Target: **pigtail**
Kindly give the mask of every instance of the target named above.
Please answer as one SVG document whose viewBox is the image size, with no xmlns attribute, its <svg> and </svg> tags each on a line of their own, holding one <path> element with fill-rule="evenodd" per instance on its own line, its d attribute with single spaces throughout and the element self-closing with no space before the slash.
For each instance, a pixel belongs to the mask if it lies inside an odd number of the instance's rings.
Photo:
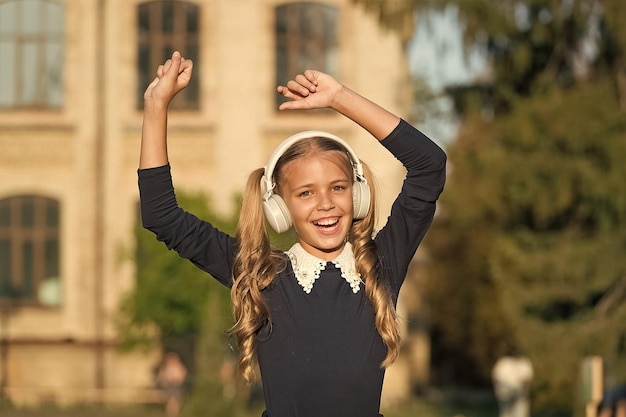
<svg viewBox="0 0 626 417">
<path fill-rule="evenodd" d="M 392 364 L 399 355 L 401 339 L 395 306 L 391 296 L 390 289 L 383 277 L 375 245 L 372 238 L 376 220 L 375 215 L 375 189 L 371 172 L 365 163 L 361 162 L 364 170 L 364 174 L 370 185 L 371 200 L 367 217 L 355 221 L 350 233 L 350 241 L 353 247 L 357 269 L 365 283 L 365 290 L 375 312 L 375 320 L 376 328 L 387 348 L 387 355 L 381 366 L 386 367 Z"/>
<path fill-rule="evenodd" d="M 269 236 L 265 223 L 261 182 L 264 173 L 264 169 L 258 169 L 249 176 L 244 193 L 236 237 L 239 247 L 233 266 L 233 284 L 231 292 L 235 322 L 229 333 L 235 336 L 240 350 L 239 368 L 245 379 L 250 381 L 254 378 L 253 366 L 255 350 L 255 336 L 262 327 L 271 323 L 270 311 L 263 298 L 262 291 L 270 285 L 278 273 L 286 267 L 287 259 L 283 253 L 271 248 Z M 353 247 L 357 269 L 365 283 L 365 291 L 375 311 L 376 328 L 387 348 L 387 355 L 381 366 L 387 367 L 399 356 L 400 340 L 399 329 L 394 302 L 380 266 L 375 244 L 372 238 L 375 225 L 375 192 L 370 171 L 366 165 L 362 163 L 366 179 L 370 182 L 371 196 L 369 214 L 363 219 L 355 220 L 351 229 L 349 239 Z M 325 151 L 338 150 L 336 142 L 317 138 L 315 143 L 302 141 L 285 152 L 275 167 L 275 182 L 280 185 L 281 166 L 313 150 L 321 150 Z M 351 172 L 352 168 L 346 155 L 346 171 Z"/>
<path fill-rule="evenodd" d="M 231 291 L 235 323 L 228 332 L 236 338 L 240 353 L 239 368 L 245 379 L 250 382 L 254 379 L 253 365 L 255 349 L 254 342 L 256 332 L 270 320 L 270 313 L 261 293 L 273 280 L 278 273 L 284 266 L 284 256 L 279 252 L 271 248 L 269 236 L 265 223 L 262 205 L 262 193 L 260 184 L 264 169 L 257 169 L 249 177 L 244 193 L 236 235 L 239 249 L 234 261 L 233 270 L 233 285 Z"/>
</svg>

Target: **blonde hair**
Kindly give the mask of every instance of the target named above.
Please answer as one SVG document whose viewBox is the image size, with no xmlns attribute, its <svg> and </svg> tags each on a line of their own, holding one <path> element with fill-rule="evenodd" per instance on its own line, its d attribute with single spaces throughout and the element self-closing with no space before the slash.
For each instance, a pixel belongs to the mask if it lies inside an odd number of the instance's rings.
<svg viewBox="0 0 626 417">
<path fill-rule="evenodd" d="M 271 325 L 271 316 L 261 292 L 270 285 L 278 273 L 286 268 L 287 258 L 285 254 L 271 247 L 270 240 L 263 212 L 261 181 L 265 171 L 261 168 L 252 172 L 248 179 L 244 194 L 236 236 L 239 248 L 234 261 L 233 274 L 233 284 L 231 292 L 235 322 L 229 333 L 235 336 L 240 352 L 239 368 L 245 379 L 251 382 L 254 378 L 253 370 L 255 347 L 255 334 L 265 325 Z M 375 192 L 371 172 L 361 160 L 366 178 L 370 184 L 371 194 L 369 212 L 364 219 L 354 220 L 347 239 L 353 246 L 357 270 L 365 283 L 365 291 L 375 311 L 376 328 L 387 348 L 387 356 L 380 366 L 387 367 L 397 358 L 400 348 L 400 337 L 395 307 L 390 290 L 382 274 L 382 270 L 372 238 L 375 224 Z M 274 170 L 274 181 L 280 194 L 281 176 L 282 169 L 286 163 L 310 154 L 329 151 L 342 152 L 345 170 L 352 177 L 352 163 L 345 148 L 335 141 L 327 138 L 315 137 L 298 141 L 285 152 L 278 161 Z"/>
</svg>

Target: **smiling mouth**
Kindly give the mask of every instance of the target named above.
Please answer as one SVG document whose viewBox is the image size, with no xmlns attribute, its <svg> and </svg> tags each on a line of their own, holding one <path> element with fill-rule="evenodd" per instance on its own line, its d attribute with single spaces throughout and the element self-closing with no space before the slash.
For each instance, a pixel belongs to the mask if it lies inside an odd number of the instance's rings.
<svg viewBox="0 0 626 417">
<path fill-rule="evenodd" d="M 323 228 L 326 229 L 330 229 L 337 226 L 339 222 L 339 218 L 335 218 L 331 219 L 325 219 L 317 221 L 313 221 L 312 223 L 317 227 Z"/>
</svg>

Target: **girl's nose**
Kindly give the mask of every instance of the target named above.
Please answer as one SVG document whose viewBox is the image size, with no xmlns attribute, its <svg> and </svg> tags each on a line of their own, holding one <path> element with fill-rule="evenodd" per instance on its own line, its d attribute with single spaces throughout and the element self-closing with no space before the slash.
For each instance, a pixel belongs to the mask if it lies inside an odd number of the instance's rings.
<svg viewBox="0 0 626 417">
<path fill-rule="evenodd" d="M 319 198 L 318 203 L 318 209 L 321 210 L 329 210 L 333 208 L 334 208 L 334 203 L 332 197 L 332 195 L 328 192 L 323 192 L 318 194 Z"/>
</svg>

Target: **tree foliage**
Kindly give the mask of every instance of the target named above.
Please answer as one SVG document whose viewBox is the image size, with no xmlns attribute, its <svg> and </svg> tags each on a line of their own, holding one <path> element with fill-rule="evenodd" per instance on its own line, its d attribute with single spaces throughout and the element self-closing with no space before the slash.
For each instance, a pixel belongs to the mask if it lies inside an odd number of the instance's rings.
<svg viewBox="0 0 626 417">
<path fill-rule="evenodd" d="M 515 345 L 532 358 L 536 371 L 533 406 L 543 411 L 568 412 L 584 409 L 574 400 L 580 397 L 580 363 L 587 354 L 604 356 L 608 384 L 626 380 L 626 260 L 623 255 L 626 248 L 626 130 L 626 62 L 623 55 L 626 44 L 626 3 L 620 0 L 534 0 L 510 1 L 466 0 L 448 1 L 406 0 L 417 11 L 457 6 L 464 23 L 462 29 L 469 46 L 479 42 L 488 52 L 492 75 L 491 82 L 451 89 L 464 122 L 457 138 L 447 149 L 450 159 L 450 174 L 435 223 L 425 242 L 432 256 L 434 268 L 431 290 L 434 359 L 440 381 L 488 385 L 492 362 L 507 350 L 507 345 Z M 382 23 L 393 29 L 393 15 L 379 11 Z M 369 4 L 376 3 L 383 9 L 385 2 L 362 1 Z"/>
<path fill-rule="evenodd" d="M 626 263 L 622 255 L 626 246 L 626 170 L 621 162 L 626 156 L 626 121 L 610 99 L 612 89 L 606 83 L 519 100 L 513 112 L 488 123 L 477 117 L 466 121 L 466 128 L 449 150 L 452 168 L 451 177 L 441 202 L 442 210 L 427 240 L 439 273 L 432 286 L 435 303 L 433 310 L 434 327 L 445 336 L 441 344 L 472 352 L 469 360 L 461 361 L 459 372 L 464 375 L 477 364 L 482 371 L 480 375 L 487 382 L 490 362 L 507 351 L 505 344 L 516 345 L 533 359 L 536 368 L 537 406 L 567 409 L 575 397 L 581 360 L 585 355 L 601 354 L 615 373 L 626 375 L 624 341 L 626 337 L 626 310 L 622 302 L 626 280 Z"/>
</svg>

